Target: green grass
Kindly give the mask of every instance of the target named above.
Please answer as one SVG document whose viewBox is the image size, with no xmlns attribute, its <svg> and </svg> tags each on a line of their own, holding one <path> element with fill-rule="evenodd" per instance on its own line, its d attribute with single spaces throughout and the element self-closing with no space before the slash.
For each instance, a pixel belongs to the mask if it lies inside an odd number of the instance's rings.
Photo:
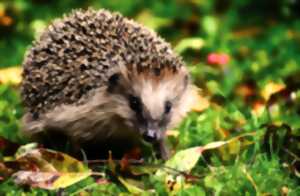
<svg viewBox="0 0 300 196">
<path fill-rule="evenodd" d="M 229 1 L 229 7 L 218 1 L 155 1 L 102 1 L 89 0 L 86 4 L 79 1 L 60 1 L 49 3 L 42 1 L 8 0 L 0 3 L 0 8 L 15 21 L 9 26 L 0 26 L 0 67 L 7 67 L 21 64 L 25 51 L 41 26 L 45 26 L 50 20 L 73 8 L 91 6 L 120 11 L 124 14 L 152 27 L 174 45 L 192 38 L 202 39 L 204 45 L 201 49 L 188 44 L 181 54 L 189 66 L 194 83 L 202 89 L 202 93 L 209 99 L 210 107 L 204 111 L 191 113 L 178 128 L 179 136 L 170 138 L 170 143 L 176 152 L 194 146 L 202 146 L 213 141 L 226 140 L 247 133 L 256 133 L 228 145 L 206 152 L 191 173 L 199 178 L 178 189 L 177 195 L 300 195 L 299 181 L 300 149 L 299 143 L 300 129 L 300 78 L 300 24 L 297 18 L 296 5 L 281 0 L 272 10 L 259 1 Z M 23 144 L 27 142 L 20 134 L 20 121 L 23 111 L 18 87 L 0 84 L 0 136 L 17 143 Z M 124 186 L 108 173 L 107 178 L 112 182 L 98 186 L 92 177 L 61 191 L 67 194 L 85 191 L 97 195 L 129 194 Z M 55 195 L 58 191 L 47 191 L 40 189 L 18 186 L 9 179 L 0 182 L 0 194 L 15 195 Z M 152 175 L 145 175 L 139 180 L 146 190 L 153 189 L 160 195 L 168 195 L 170 187 Z M 230 62 L 223 66 L 207 64 L 207 55 L 219 52 L 230 55 Z M 266 99 L 262 95 L 269 83 L 283 84 L 285 89 Z M 242 88 L 247 88 L 251 94 L 244 94 Z M 0 151 L 0 161 L 6 152 Z M 261 111 L 255 109 L 260 103 Z M 107 172 L 107 167 L 99 170 Z"/>
</svg>

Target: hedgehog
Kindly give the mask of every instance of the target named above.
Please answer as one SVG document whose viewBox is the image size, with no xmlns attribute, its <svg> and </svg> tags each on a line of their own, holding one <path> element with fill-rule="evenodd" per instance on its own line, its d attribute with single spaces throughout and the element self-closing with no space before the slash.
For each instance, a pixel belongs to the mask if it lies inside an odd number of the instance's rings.
<svg viewBox="0 0 300 196">
<path fill-rule="evenodd" d="M 158 157 L 166 159 L 170 156 L 166 144 L 166 131 L 177 126 L 191 109 L 194 102 L 197 89 L 191 82 L 188 70 L 182 59 L 174 52 L 169 44 L 150 29 L 117 13 L 102 9 L 96 10 L 90 8 L 86 10 L 75 10 L 59 19 L 55 19 L 35 41 L 27 51 L 22 65 L 23 69 L 21 89 L 21 94 L 26 110 L 22 120 L 23 133 L 33 138 L 38 138 L 42 135 L 47 135 L 54 144 L 62 137 L 50 133 L 58 133 L 69 139 L 72 148 L 82 148 L 90 144 L 95 144 L 94 150 L 101 149 L 113 150 L 116 146 L 120 151 L 137 146 L 146 141 L 151 144 Z"/>
</svg>

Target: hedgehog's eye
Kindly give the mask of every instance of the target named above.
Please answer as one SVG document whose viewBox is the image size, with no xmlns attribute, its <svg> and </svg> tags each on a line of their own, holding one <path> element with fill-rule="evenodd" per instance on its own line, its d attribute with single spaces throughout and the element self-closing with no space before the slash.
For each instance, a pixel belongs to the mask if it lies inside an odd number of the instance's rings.
<svg viewBox="0 0 300 196">
<path fill-rule="evenodd" d="M 116 85 L 117 85 L 120 78 L 119 74 L 116 73 L 114 74 L 113 75 L 109 77 L 108 82 L 108 91 L 112 91 Z"/>
<path fill-rule="evenodd" d="M 108 80 L 109 84 L 109 85 L 114 86 L 118 83 L 118 81 L 120 78 L 119 74 L 116 73 L 114 74 L 111 76 L 110 76 Z"/>
<path fill-rule="evenodd" d="M 172 107 L 172 103 L 170 101 L 166 101 L 165 104 L 165 109 L 164 110 L 165 114 L 168 114 L 170 112 Z"/>
<path fill-rule="evenodd" d="M 141 102 L 139 98 L 135 96 L 131 95 L 129 97 L 129 105 L 132 110 L 136 112 L 141 112 L 142 108 L 141 106 Z"/>
</svg>

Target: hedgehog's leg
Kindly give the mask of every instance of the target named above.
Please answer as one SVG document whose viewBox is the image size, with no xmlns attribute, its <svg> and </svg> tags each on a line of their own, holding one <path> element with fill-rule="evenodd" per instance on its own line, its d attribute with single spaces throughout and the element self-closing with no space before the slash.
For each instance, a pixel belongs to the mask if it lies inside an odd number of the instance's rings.
<svg viewBox="0 0 300 196">
<path fill-rule="evenodd" d="M 49 148 L 57 150 L 61 150 L 68 151 L 68 148 L 70 148 L 71 142 L 70 138 L 65 134 L 63 130 L 58 127 L 48 125 L 48 119 L 45 119 L 44 116 L 37 119 L 32 118 L 32 114 L 30 113 L 26 113 L 23 118 L 22 121 L 22 126 L 21 130 L 24 135 L 28 137 L 31 141 L 38 142 L 38 143 L 43 145 L 44 148 Z"/>
<path fill-rule="evenodd" d="M 156 156 L 159 158 L 163 158 L 161 159 L 166 160 L 170 157 L 170 153 L 165 141 L 166 140 L 161 139 L 163 140 L 158 141 L 155 145 L 154 143 L 155 152 L 156 150 Z"/>
<path fill-rule="evenodd" d="M 170 152 L 169 149 L 166 144 L 165 140 L 162 140 L 160 143 L 160 153 L 163 160 L 167 160 L 170 156 Z"/>
<path fill-rule="evenodd" d="M 43 131 L 44 129 L 44 125 L 43 121 L 39 120 L 35 120 L 32 116 L 32 114 L 28 112 L 23 116 L 21 124 L 21 132 L 25 135 L 31 137 Z"/>
</svg>

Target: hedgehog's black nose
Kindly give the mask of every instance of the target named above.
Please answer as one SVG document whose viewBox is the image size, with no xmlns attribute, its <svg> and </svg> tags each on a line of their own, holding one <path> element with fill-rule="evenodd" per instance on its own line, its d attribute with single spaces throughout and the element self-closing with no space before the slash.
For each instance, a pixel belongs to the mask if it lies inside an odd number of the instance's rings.
<svg viewBox="0 0 300 196">
<path fill-rule="evenodd" d="M 153 142 L 157 140 L 157 135 L 155 130 L 150 130 L 152 129 L 149 130 L 145 133 L 144 133 L 143 137 L 145 141 L 149 142 Z"/>
</svg>

